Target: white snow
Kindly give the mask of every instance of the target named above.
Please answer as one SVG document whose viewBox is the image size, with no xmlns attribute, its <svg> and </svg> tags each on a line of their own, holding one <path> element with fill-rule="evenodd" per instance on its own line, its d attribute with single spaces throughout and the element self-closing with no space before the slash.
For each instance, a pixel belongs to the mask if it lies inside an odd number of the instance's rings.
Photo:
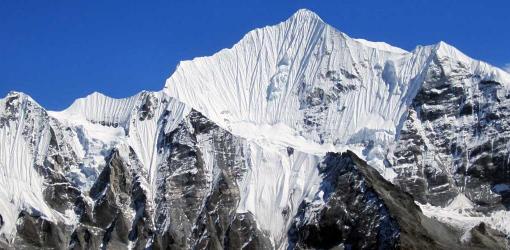
<svg viewBox="0 0 510 250">
<path fill-rule="evenodd" d="M 370 47 L 374 48 L 378 50 L 387 51 L 391 52 L 404 54 L 409 52 L 403 49 L 396 47 L 390 45 L 384 42 L 374 42 L 359 38 L 360 39 L 353 39 L 358 42 L 359 42 L 368 47 Z"/>
<path fill-rule="evenodd" d="M 195 58 L 194 60 L 181 62 L 175 73 L 167 81 L 164 91 L 201 112 L 218 124 L 243 137 L 250 137 L 254 134 L 271 141 L 281 141 L 275 134 L 263 128 L 285 126 L 293 133 L 305 138 L 309 145 L 320 143 L 320 138 L 327 138 L 325 144 L 357 146 L 370 140 L 375 140 L 383 146 L 394 139 L 398 124 L 407 107 L 419 87 L 419 81 L 410 81 L 420 73 L 430 53 L 410 53 L 377 43 L 352 39 L 328 25 L 315 15 L 303 9 L 286 21 L 274 26 L 269 26 L 249 32 L 244 38 L 231 49 L 225 49 L 210 57 Z M 356 90 L 345 93 L 324 112 L 315 115 L 320 121 L 316 129 L 307 129 L 304 123 L 305 111 L 301 107 L 300 99 L 306 98 L 299 93 L 303 84 L 309 89 L 316 87 L 328 89 L 335 83 L 326 77 L 329 74 L 347 84 L 356 85 Z M 383 67 L 390 62 L 393 68 L 392 83 L 382 77 Z M 304 147 L 299 149 L 305 152 L 313 152 L 317 150 Z M 351 72 L 354 76 L 344 76 L 341 72 Z M 250 133 L 244 133 L 247 125 L 251 127 Z"/>
<path fill-rule="evenodd" d="M 264 124 L 258 125 L 251 122 L 234 122 L 230 124 L 230 130 L 233 134 L 242 136 L 244 138 L 268 149 L 277 150 L 288 147 L 291 147 L 299 151 L 314 155 L 321 156 L 325 155 L 328 152 L 341 152 L 350 148 L 343 145 L 334 145 L 331 143 L 320 144 L 313 141 L 310 141 L 288 126 L 282 123 L 274 124 L 275 125 Z"/>
<path fill-rule="evenodd" d="M 455 67 L 459 63 L 468 68 L 466 70 L 480 76 L 482 80 L 491 80 L 496 81 L 501 83 L 508 88 L 510 87 L 510 74 L 502 69 L 493 66 L 487 63 L 477 60 L 472 59 L 454 47 L 442 41 L 435 45 L 434 44 L 434 49 L 440 59 L 449 63 L 442 63 L 446 74 L 453 75 L 450 70 Z"/>
<path fill-rule="evenodd" d="M 5 110 L 6 101 L 9 96 L 18 95 L 19 97 L 15 102 L 18 107 L 16 113 L 17 121 L 11 120 L 0 129 L 0 213 L 3 218 L 4 224 L 0 229 L 0 238 L 11 239 L 15 232 L 15 223 L 21 210 L 35 211 L 46 217 L 52 217 L 52 212 L 44 202 L 42 191 L 43 191 L 43 179 L 37 172 L 34 166 L 35 158 L 31 146 L 24 138 L 22 134 L 25 129 L 26 115 L 26 101 L 35 102 L 27 96 L 16 93 L 11 93 L 5 98 L 0 100 L 0 109 Z M 42 149 L 46 146 L 41 145 Z"/>
<path fill-rule="evenodd" d="M 162 130 L 168 132 L 173 130 L 189 112 L 190 108 L 178 101 L 169 97 L 162 92 L 142 92 L 129 98 L 115 99 L 98 93 L 94 93 L 84 98 L 79 99 L 66 110 L 58 112 L 49 112 L 49 114 L 71 128 L 75 132 L 78 139 L 74 141 L 74 148 L 80 149 L 83 165 L 81 171 L 85 173 L 91 171 L 95 173 L 82 182 L 86 183 L 83 190 L 88 190 L 104 165 L 104 159 L 113 147 L 124 145 L 132 147 L 144 167 L 149 174 L 150 188 L 155 188 L 154 184 L 155 172 L 158 161 L 156 149 L 158 133 Z M 156 101 L 153 119 L 139 119 L 140 108 L 145 102 L 148 95 L 152 95 Z M 159 119 L 164 112 L 168 112 L 169 120 L 164 123 Z"/>
<path fill-rule="evenodd" d="M 65 113 L 49 112 L 50 115 L 56 118 L 66 126 L 72 128 L 73 134 L 71 144 L 82 163 L 79 168 L 71 168 L 69 175 L 76 184 L 82 187 L 82 191 L 88 191 L 92 186 L 95 180 L 106 163 L 105 160 L 112 148 L 126 140 L 126 133 L 123 127 L 114 127 L 104 126 L 98 123 L 93 123 L 83 118 L 85 117 L 76 112 L 65 115 Z"/>
<path fill-rule="evenodd" d="M 268 150 L 254 143 L 249 143 L 248 162 L 250 167 L 246 176 L 240 186 L 241 194 L 241 199 L 237 212 L 244 212 L 249 211 L 253 213 L 257 222 L 261 228 L 270 232 L 274 244 L 280 244 L 286 236 L 294 215 L 302 201 L 306 199 L 311 201 L 319 187 L 321 180 L 319 176 L 317 166 L 320 161 L 320 157 L 304 153 L 296 150 L 289 156 L 287 150 L 283 148 L 280 150 Z"/>
<path fill-rule="evenodd" d="M 473 211 L 473 205 L 463 194 L 459 194 L 447 207 L 444 208 L 433 206 L 429 204 L 424 205 L 417 203 L 421 208 L 425 216 L 431 217 L 460 229 L 465 232 L 461 239 L 465 241 L 469 239 L 470 235 L 468 231 L 482 222 L 486 223 L 493 228 L 502 232 L 508 236 L 510 233 L 510 211 L 496 211 L 487 215 Z"/>
</svg>

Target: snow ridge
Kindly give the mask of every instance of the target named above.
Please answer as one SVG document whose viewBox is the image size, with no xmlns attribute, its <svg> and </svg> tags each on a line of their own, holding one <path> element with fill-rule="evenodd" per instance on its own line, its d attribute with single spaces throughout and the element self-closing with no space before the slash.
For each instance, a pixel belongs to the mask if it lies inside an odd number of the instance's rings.
<svg viewBox="0 0 510 250">
<path fill-rule="evenodd" d="M 90 157 L 94 159 L 87 164 L 96 165 L 95 169 L 100 169 L 104 165 L 105 149 L 112 148 L 117 145 L 124 144 L 133 148 L 149 175 L 151 187 L 154 187 L 156 166 L 158 162 L 156 148 L 158 135 L 162 129 L 167 132 L 172 131 L 190 111 L 189 107 L 173 98 L 168 97 L 164 92 L 151 92 L 143 91 L 129 98 L 116 99 L 97 93 L 93 93 L 85 98 L 79 99 L 66 110 L 59 112 L 49 112 L 52 116 L 78 131 L 82 138 L 81 143 L 89 138 L 93 138 L 92 142 L 96 142 L 95 146 L 89 143 L 85 144 L 93 146 L 88 149 L 84 148 L 84 153 L 92 153 Z M 169 120 L 161 121 L 163 115 L 169 116 Z M 77 145 L 76 148 L 83 148 L 83 145 Z"/>
</svg>

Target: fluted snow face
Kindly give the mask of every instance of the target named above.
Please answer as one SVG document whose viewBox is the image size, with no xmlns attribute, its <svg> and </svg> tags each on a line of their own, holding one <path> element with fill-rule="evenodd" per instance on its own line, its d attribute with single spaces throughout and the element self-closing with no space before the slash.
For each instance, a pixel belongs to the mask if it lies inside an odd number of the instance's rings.
<svg viewBox="0 0 510 250">
<path fill-rule="evenodd" d="M 433 46 L 435 50 L 437 57 L 442 61 L 441 64 L 446 75 L 451 76 L 466 74 L 473 74 L 479 76 L 481 80 L 492 81 L 496 81 L 502 84 L 507 88 L 510 87 L 510 74 L 502 69 L 493 66 L 485 62 L 472 59 L 454 47 L 443 42 L 440 42 Z M 459 66 L 465 70 L 462 71 L 458 71 Z"/>
<path fill-rule="evenodd" d="M 58 119 L 76 132 L 77 138 L 74 143 L 84 164 L 97 174 L 104 164 L 104 160 L 110 149 L 117 145 L 124 144 L 132 148 L 149 174 L 150 183 L 154 182 L 156 167 L 159 160 L 156 150 L 158 137 L 161 131 L 169 132 L 173 130 L 191 110 L 188 106 L 166 95 L 162 92 L 142 92 L 129 98 L 115 99 L 98 93 L 94 93 L 84 98 L 78 99 L 66 110 L 59 112 L 50 112 L 50 115 Z M 91 185 L 91 181 L 83 181 Z"/>
<path fill-rule="evenodd" d="M 245 177 L 240 184 L 240 203 L 238 208 L 238 212 L 252 212 L 261 228 L 269 232 L 275 244 L 281 244 L 285 241 L 290 224 L 300 205 L 303 200 L 311 201 L 319 189 L 321 178 L 317 166 L 323 158 L 317 156 L 297 151 L 282 148 L 278 150 L 265 148 L 256 143 L 251 142 L 247 144 L 248 149 L 246 154 L 247 162 L 250 167 Z"/>
<path fill-rule="evenodd" d="M 43 194 L 44 181 L 35 165 L 42 165 L 50 146 L 50 140 L 51 134 L 49 121 L 45 111 L 34 101 L 29 97 L 20 93 L 11 92 L 4 99 L 0 99 L 0 213 L 3 217 L 2 221 L 4 225 L 0 227 L 0 240 L 12 237 L 15 233 L 15 220 L 21 210 L 35 210 L 47 217 L 52 218 L 53 214 L 44 201 Z"/>
<path fill-rule="evenodd" d="M 231 49 L 225 49 L 210 57 L 204 57 L 182 62 L 174 74 L 166 81 L 165 92 L 200 111 L 219 124 L 235 132 L 238 127 L 251 123 L 257 125 L 268 125 L 283 124 L 289 127 L 298 135 L 318 143 L 356 143 L 367 134 L 384 141 L 395 136 L 397 123 L 406 107 L 406 100 L 412 98 L 418 86 L 407 82 L 417 75 L 426 61 L 426 57 L 416 55 L 383 43 L 377 43 L 353 39 L 326 24 L 311 11 L 301 10 L 288 20 L 275 26 L 257 29 L 249 33 Z"/>
<path fill-rule="evenodd" d="M 382 172 L 388 170 L 382 165 L 387 145 L 394 141 L 409 106 L 422 84 L 429 64 L 434 57 L 452 58 L 452 62 L 462 61 L 469 66 L 469 71 L 488 79 L 508 82 L 508 74 L 485 63 L 471 59 L 452 47 L 442 42 L 436 45 L 418 47 L 411 53 L 381 42 L 372 42 L 361 39 L 353 39 L 326 24 L 315 13 L 305 10 L 300 10 L 286 21 L 274 26 L 269 26 L 249 32 L 242 40 L 230 49 L 224 49 L 212 56 L 196 58 L 190 61 L 181 62 L 176 71 L 166 82 L 164 91 L 201 112 L 220 125 L 238 135 L 251 137 L 255 134 L 263 140 L 296 146 L 296 141 L 305 139 L 309 145 L 297 146 L 300 150 L 311 153 L 319 153 L 311 145 L 315 143 L 326 145 L 320 154 L 346 146 L 359 149 L 371 144 L 372 151 L 365 153 L 365 159 Z M 392 179 L 391 171 L 385 177 Z"/>
</svg>

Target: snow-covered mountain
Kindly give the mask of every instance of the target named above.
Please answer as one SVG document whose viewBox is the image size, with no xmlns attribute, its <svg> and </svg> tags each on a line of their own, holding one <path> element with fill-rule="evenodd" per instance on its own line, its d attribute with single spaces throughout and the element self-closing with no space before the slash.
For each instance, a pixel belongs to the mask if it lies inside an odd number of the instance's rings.
<svg viewBox="0 0 510 250">
<path fill-rule="evenodd" d="M 409 52 L 384 43 L 352 38 L 328 25 L 310 10 L 300 10 L 284 22 L 249 32 L 239 43 L 214 55 L 181 62 L 161 91 L 140 93 L 126 99 L 115 99 L 96 93 L 77 100 L 63 112 L 47 111 L 24 93 L 10 92 L 0 103 L 0 193 L 0 248 L 51 248 L 94 249 L 98 248 L 211 249 L 297 249 L 342 247 L 367 248 L 428 248 L 441 249 L 479 248 L 506 248 L 510 234 L 510 92 L 510 75 L 502 70 L 471 58 L 444 42 L 428 46 L 420 46 Z"/>
</svg>

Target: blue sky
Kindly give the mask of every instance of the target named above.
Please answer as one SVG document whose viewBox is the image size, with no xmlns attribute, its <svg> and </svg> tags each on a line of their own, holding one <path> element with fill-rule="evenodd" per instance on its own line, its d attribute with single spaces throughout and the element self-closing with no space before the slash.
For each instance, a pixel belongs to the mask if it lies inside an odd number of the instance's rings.
<svg viewBox="0 0 510 250">
<path fill-rule="evenodd" d="M 472 57 L 503 67 L 510 62 L 510 1 L 433 0 L 353 1 L 342 0 L 330 1 L 190 1 L 103 1 L 55 0 L 51 1 L 27 0 L 0 0 L 0 96 L 5 96 L 8 91 L 15 90 L 27 93 L 45 107 L 52 110 L 64 109 L 75 99 L 96 91 L 115 97 L 126 97 L 143 90 L 162 90 L 166 78 L 172 73 L 179 61 L 199 56 L 210 55 L 223 48 L 230 47 L 251 29 L 277 23 L 284 20 L 302 7 L 313 10 L 328 23 L 353 37 L 376 41 L 383 41 L 411 51 L 417 44 L 428 45 L 442 40 L 453 45 Z"/>
</svg>

